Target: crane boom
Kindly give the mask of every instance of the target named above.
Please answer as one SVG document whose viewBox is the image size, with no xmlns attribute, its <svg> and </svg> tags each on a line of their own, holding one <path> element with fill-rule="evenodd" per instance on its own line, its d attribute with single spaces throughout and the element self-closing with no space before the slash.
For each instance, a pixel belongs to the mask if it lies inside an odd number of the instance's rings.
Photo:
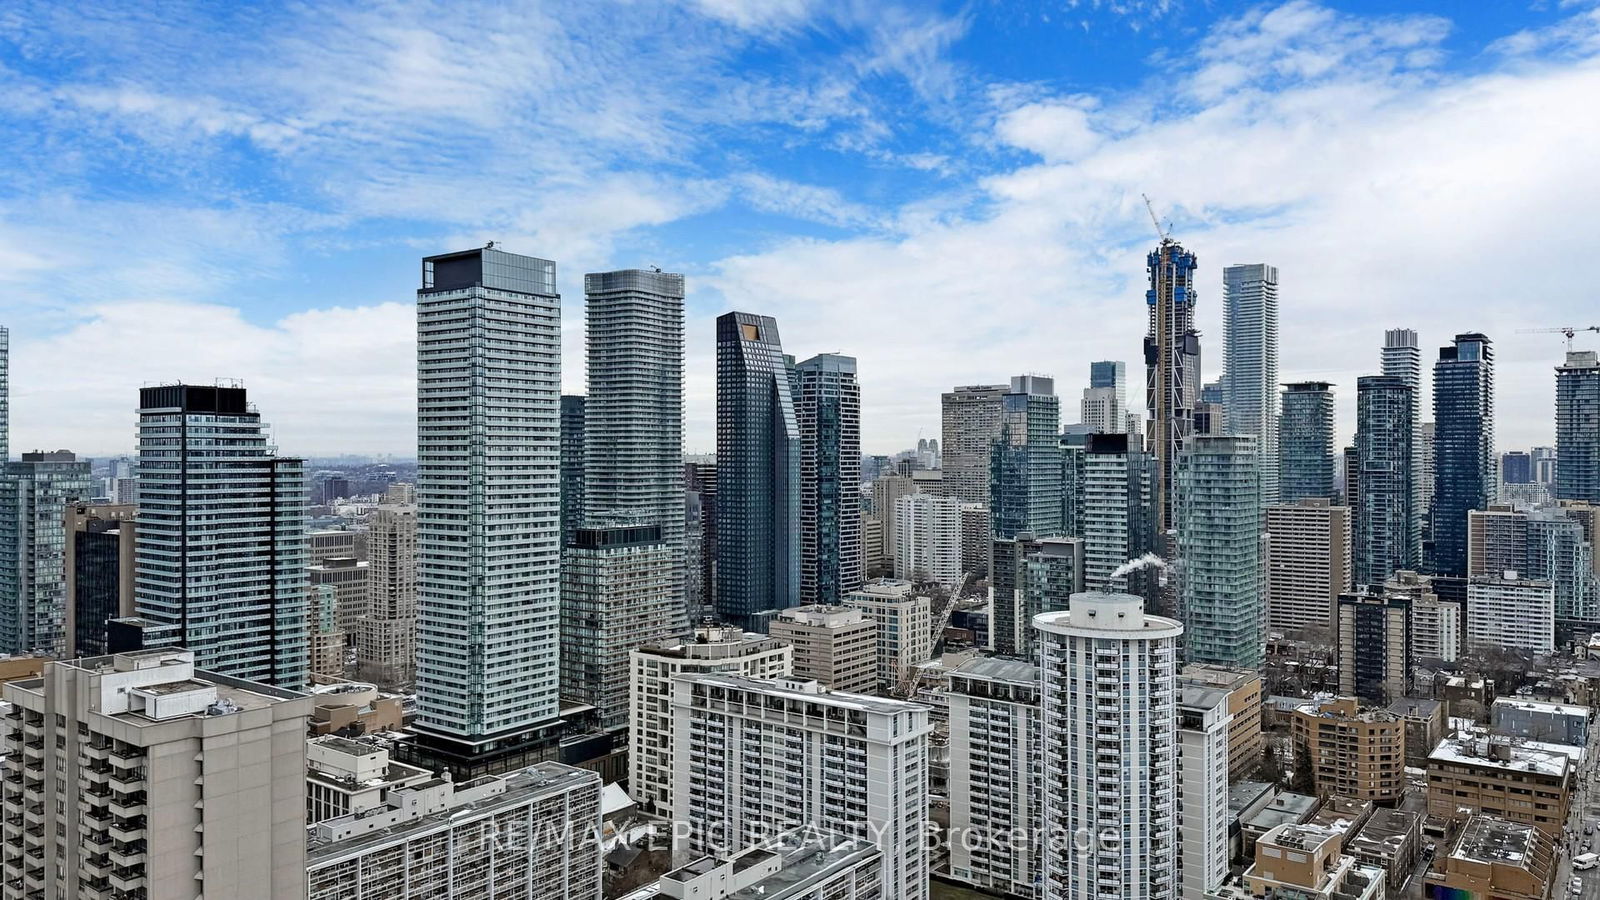
<svg viewBox="0 0 1600 900">
<path fill-rule="evenodd" d="M 1571 352 L 1575 335 L 1579 331 L 1600 333 L 1600 325 L 1593 325 L 1589 326 L 1564 326 L 1545 328 L 1519 329 L 1516 333 L 1523 334 L 1564 334 L 1566 341 L 1567 352 Z"/>
<path fill-rule="evenodd" d="M 1165 243 L 1168 239 L 1168 233 L 1163 230 L 1153 207 L 1153 203 L 1147 195 L 1141 194 L 1159 238 L 1161 242 Z"/>
</svg>

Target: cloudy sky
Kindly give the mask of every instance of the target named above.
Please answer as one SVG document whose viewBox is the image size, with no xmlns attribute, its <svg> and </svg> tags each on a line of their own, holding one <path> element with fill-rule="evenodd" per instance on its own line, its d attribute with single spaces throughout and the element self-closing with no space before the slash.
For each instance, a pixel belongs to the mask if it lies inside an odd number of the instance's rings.
<svg viewBox="0 0 1600 900">
<path fill-rule="evenodd" d="M 688 450 L 713 449 L 712 318 L 730 308 L 775 315 L 790 353 L 844 352 L 860 358 L 864 449 L 890 453 L 938 432 L 940 390 L 1026 372 L 1054 374 L 1071 422 L 1091 359 L 1139 359 L 1145 255 L 1155 236 L 1139 194 L 1147 193 L 1198 259 L 1207 380 L 1221 372 L 1221 268 L 1265 260 L 1281 267 L 1282 380 L 1323 378 L 1339 385 L 1341 432 L 1350 430 L 1356 377 L 1373 372 L 1385 327 L 1416 327 L 1426 362 L 1456 331 L 1481 330 L 1496 340 L 1502 449 L 1552 442 L 1553 374 L 1563 339 L 1518 329 L 1600 322 L 1586 246 L 1600 193 L 1600 7 L 1570 0 L 1229 3 L 1222 0 L 740 0 L 576 2 L 61 3 L 10 0 L 0 15 L 0 320 L 12 330 L 13 450 L 65 447 L 92 454 L 129 452 L 140 383 L 241 377 L 288 454 L 414 452 L 413 301 L 421 255 L 500 241 L 509 250 L 558 260 L 564 308 L 566 390 L 583 391 L 581 273 L 653 264 L 688 275 Z"/>
</svg>

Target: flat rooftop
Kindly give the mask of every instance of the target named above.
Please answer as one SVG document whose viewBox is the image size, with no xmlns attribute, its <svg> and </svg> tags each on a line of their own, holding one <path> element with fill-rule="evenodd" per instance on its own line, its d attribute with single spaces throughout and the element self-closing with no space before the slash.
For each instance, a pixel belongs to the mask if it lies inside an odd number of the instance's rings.
<svg viewBox="0 0 1600 900">
<path fill-rule="evenodd" d="M 507 790 L 478 801 L 456 805 L 385 828 L 339 840 L 320 840 L 314 828 L 307 831 L 307 870 L 360 856 L 375 849 L 406 838 L 448 828 L 525 805 L 540 798 L 591 784 L 598 794 L 601 785 L 595 773 L 545 761 L 504 777 Z M 478 786 L 487 780 L 481 779 L 454 785 L 458 790 Z M 415 786 L 420 791 L 444 783 L 439 779 Z M 573 840 L 590 839 L 590 835 L 574 833 Z M 378 812 L 390 811 L 386 807 Z"/>
<path fill-rule="evenodd" d="M 1472 818 L 1451 853 L 1454 857 L 1483 863 L 1509 865 L 1530 869 L 1536 864 L 1539 838 L 1534 826 L 1511 822 L 1491 816 L 1478 815 Z"/>
<path fill-rule="evenodd" d="M 1039 682 L 1039 671 L 1036 665 L 1022 660 L 993 657 L 979 657 L 966 662 L 957 667 L 952 674 L 962 676 L 997 681 L 1021 683 L 1037 686 Z"/>
<path fill-rule="evenodd" d="M 1358 834 L 1346 842 L 1347 852 L 1382 858 L 1392 858 L 1398 854 L 1408 836 L 1419 833 L 1420 821 L 1418 814 L 1399 809 L 1377 808 Z"/>
<path fill-rule="evenodd" d="M 1440 742 L 1428 757 L 1432 762 L 1460 764 L 1532 773 L 1553 777 L 1563 776 L 1583 762 L 1585 748 L 1569 745 L 1543 742 L 1492 734 L 1484 729 L 1471 726 Z"/>
<path fill-rule="evenodd" d="M 677 680 L 790 699 L 883 714 L 895 714 L 911 710 L 926 710 L 924 706 L 904 701 L 825 689 L 814 682 L 765 680 L 709 673 L 681 675 Z M 801 688 L 802 684 L 813 686 L 814 690 Z"/>
<path fill-rule="evenodd" d="M 738 872 L 776 857 L 782 860 L 780 870 L 764 879 L 720 898 L 713 894 L 713 900 L 778 900 L 808 894 L 818 881 L 870 861 L 882 854 L 871 841 L 844 838 L 810 828 L 800 828 L 773 839 L 732 858 L 734 872 Z M 723 863 L 706 857 L 664 875 L 662 881 L 685 882 L 714 869 Z M 659 882 L 623 896 L 622 900 L 651 900 L 661 895 Z"/>
</svg>

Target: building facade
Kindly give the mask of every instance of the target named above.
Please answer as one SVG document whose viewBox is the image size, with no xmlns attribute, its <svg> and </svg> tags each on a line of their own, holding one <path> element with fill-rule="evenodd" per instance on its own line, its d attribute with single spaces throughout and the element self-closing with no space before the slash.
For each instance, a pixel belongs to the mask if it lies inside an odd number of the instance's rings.
<svg viewBox="0 0 1600 900">
<path fill-rule="evenodd" d="M 1260 497 L 1258 483 L 1260 461 L 1251 436 L 1195 436 L 1185 449 L 1178 484 L 1178 545 L 1183 564 L 1181 592 L 1187 660 L 1259 668 L 1262 662 L 1266 638 L 1265 586 L 1263 580 Z"/>
<path fill-rule="evenodd" d="M 1494 396 L 1493 355 L 1490 339 L 1479 333 L 1458 334 L 1450 346 L 1441 348 L 1433 377 L 1435 429 L 1434 444 L 1434 493 L 1430 516 L 1431 543 L 1427 561 L 1431 573 L 1464 576 L 1467 564 L 1467 513 L 1474 509 L 1483 509 L 1498 497 L 1498 460 L 1494 444 Z"/>
<path fill-rule="evenodd" d="M 910 582 L 881 579 L 867 583 L 844 598 L 845 605 L 859 610 L 876 625 L 877 677 L 880 689 L 890 691 L 907 684 L 914 667 L 930 658 L 933 648 L 931 599 L 926 594 L 919 594 Z"/>
<path fill-rule="evenodd" d="M 1593 351 L 1568 351 L 1564 364 L 1556 369 L 1556 429 L 1557 439 L 1554 496 L 1562 500 L 1581 500 L 1600 505 L 1600 355 Z"/>
<path fill-rule="evenodd" d="M 364 614 L 357 623 L 356 642 L 357 673 L 359 678 L 389 687 L 408 685 L 415 680 L 417 613 L 417 510 L 414 505 L 384 505 L 373 511 L 368 517 L 368 554 L 367 594 Z"/>
<path fill-rule="evenodd" d="M 1280 503 L 1287 504 L 1310 498 L 1325 498 L 1335 503 L 1339 500 L 1335 477 L 1336 465 L 1335 442 L 1335 407 L 1332 385 L 1327 382 L 1308 381 L 1287 384 L 1282 391 L 1278 467 Z"/>
<path fill-rule="evenodd" d="M 1144 344 L 1146 379 L 1146 409 L 1149 416 L 1145 446 L 1156 459 L 1155 514 L 1158 534 L 1173 528 L 1178 460 L 1195 430 L 1195 408 L 1200 398 L 1200 341 L 1194 318 L 1197 299 L 1193 278 L 1198 265 L 1197 256 L 1169 239 L 1165 239 L 1147 258 L 1148 289 L 1146 295 L 1149 325 Z"/>
<path fill-rule="evenodd" d="M 801 603 L 833 603 L 865 581 L 861 528 L 860 475 L 860 391 L 856 376 L 856 359 L 836 354 L 821 354 L 796 364 L 795 373 L 799 391 L 795 399 L 801 446 L 800 463 Z"/>
<path fill-rule="evenodd" d="M 1489 576 L 1470 579 L 1467 588 L 1465 647 L 1468 651 L 1494 648 L 1548 655 L 1555 647 L 1555 587 L 1550 581 L 1523 578 L 1515 571 L 1508 571 L 1497 577 Z"/>
<path fill-rule="evenodd" d="M 1410 461 L 1404 470 L 1409 473 L 1411 500 L 1406 526 L 1406 546 L 1412 548 L 1413 563 L 1408 568 L 1416 568 L 1422 565 L 1422 547 L 1433 490 L 1431 463 L 1433 446 L 1431 432 L 1425 432 L 1424 399 L 1421 380 L 1422 364 L 1418 335 L 1413 329 L 1386 329 L 1381 355 L 1381 375 L 1399 379 L 1410 392 L 1409 420 L 1411 424 Z"/>
<path fill-rule="evenodd" d="M 760 613 L 800 605 L 800 438 L 795 413 L 790 365 L 784 356 L 775 318 L 735 312 L 717 318 L 717 611 L 724 621 L 739 627 L 749 627 Z"/>
<path fill-rule="evenodd" d="M 1224 349 L 1227 376 L 1224 382 L 1224 403 L 1228 433 L 1254 435 L 1260 459 L 1261 509 L 1280 503 L 1279 440 L 1278 268 L 1267 264 L 1232 265 L 1223 269 Z"/>
<path fill-rule="evenodd" d="M 896 552 L 895 574 L 899 579 L 907 581 L 933 581 L 952 588 L 959 584 L 962 573 L 961 501 L 954 497 L 925 494 L 913 494 L 897 499 L 895 512 Z"/>
<path fill-rule="evenodd" d="M 134 615 L 135 609 L 134 584 L 136 522 L 137 508 L 132 505 L 94 505 L 69 503 L 66 507 L 63 570 L 65 581 L 65 659 L 103 655 L 108 652 L 107 625 L 110 619 Z"/>
<path fill-rule="evenodd" d="M 1180 749 L 1178 786 L 1182 883 L 1180 897 L 1202 898 L 1220 887 L 1228 875 L 1230 854 L 1229 773 L 1229 730 L 1234 719 L 1229 711 L 1229 692 L 1223 689 L 1185 684 L 1180 689 L 1178 732 Z"/>
<path fill-rule="evenodd" d="M 418 355 L 417 717 L 413 726 L 417 748 L 460 775 L 472 775 L 538 758 L 527 749 L 546 744 L 559 718 L 560 386 L 560 308 L 555 263 L 490 248 L 424 258 L 422 287 L 417 291 Z"/>
<path fill-rule="evenodd" d="M 1325 497 L 1304 498 L 1292 505 L 1273 506 L 1266 511 L 1268 629 L 1287 633 L 1332 627 L 1338 595 L 1350 589 L 1352 560 L 1351 532 L 1348 507 L 1332 505 Z"/>
<path fill-rule="evenodd" d="M 1176 684 L 1177 644 L 1184 628 L 1176 621 L 1145 615 L 1141 597 L 1094 592 L 1073 596 L 1069 611 L 1044 614 L 1033 620 L 1040 646 L 1042 726 L 1042 818 L 1045 841 L 1041 867 L 1042 898 L 1089 900 L 1106 894 L 1134 900 L 1166 900 L 1180 896 L 1178 803 L 1172 786 L 1178 782 L 1178 692 Z"/>
<path fill-rule="evenodd" d="M 726 675 L 681 676 L 673 683 L 674 739 L 674 821 L 685 826 L 674 829 L 674 859 L 701 857 L 717 846 L 745 846 L 792 826 L 807 825 L 850 835 L 874 844 L 882 854 L 882 878 L 888 896 L 910 900 L 927 900 L 929 893 L 928 807 L 929 709 L 915 704 L 828 691 L 813 682 L 749 679 Z"/>
<path fill-rule="evenodd" d="M 37 651 L 56 656 L 64 655 L 67 645 L 67 580 L 64 565 L 71 536 L 66 529 L 65 513 L 70 503 L 87 499 L 91 493 L 89 463 L 78 460 L 70 451 L 24 452 L 19 462 L 0 459 L 0 653 L 15 655 Z"/>
<path fill-rule="evenodd" d="M 139 487 L 135 571 L 137 614 L 152 624 L 151 639 L 193 651 L 197 667 L 235 677 L 298 689 L 307 681 L 308 567 L 306 532 L 306 484 L 302 460 L 277 456 L 258 412 L 248 402 L 244 388 L 176 384 L 141 389 L 139 417 Z"/>
<path fill-rule="evenodd" d="M 821 604 L 796 607 L 782 611 L 772 624 L 769 633 L 773 639 L 789 644 L 793 649 L 793 674 L 796 678 L 818 681 L 833 690 L 856 693 L 871 693 L 877 689 L 879 678 L 877 624 L 861 608 Z"/>
<path fill-rule="evenodd" d="M 1412 443 L 1417 433 L 1413 417 L 1416 402 L 1411 388 L 1401 376 L 1367 376 L 1358 379 L 1358 420 L 1355 438 L 1356 476 L 1354 511 L 1353 580 L 1356 585 L 1380 585 L 1399 570 L 1416 570 L 1420 563 L 1420 522 L 1414 513 L 1417 496 L 1413 482 L 1415 455 Z"/>
<path fill-rule="evenodd" d="M 1042 803 L 1040 674 L 1036 665 L 1018 660 L 978 658 L 959 665 L 951 674 L 948 688 L 950 833 L 950 874 L 956 879 L 988 891 L 1019 898 L 1039 897 L 1039 866 L 1043 845 L 1018 837 L 1033 834 Z"/>
<path fill-rule="evenodd" d="M 1003 398 L 1010 385 L 972 385 L 955 387 L 941 397 L 943 477 L 946 492 L 963 502 L 990 506 L 991 446 L 999 437 Z"/>
<path fill-rule="evenodd" d="M 1006 539 L 1025 531 L 1041 536 L 1061 533 L 1062 477 L 1059 398 L 1054 393 L 1053 380 L 1044 376 L 1014 376 L 1009 391 L 1003 396 L 999 434 L 992 447 L 989 504 L 992 533 Z"/>
<path fill-rule="evenodd" d="M 1371 593 L 1342 594 L 1337 600 L 1337 622 L 1335 637 L 1338 656 L 1339 693 L 1356 697 L 1367 704 L 1387 705 L 1409 695 L 1412 687 L 1412 664 L 1416 654 L 1412 634 L 1411 599 L 1404 594 Z"/>
<path fill-rule="evenodd" d="M 1315 789 L 1319 795 L 1334 793 L 1383 805 L 1395 805 L 1406 791 L 1405 764 L 1405 722 L 1398 716 L 1383 710 L 1363 710 L 1354 698 L 1345 697 L 1319 703 L 1308 703 L 1295 710 L 1290 717 L 1291 733 L 1296 753 L 1305 753 L 1309 761 Z"/>
</svg>

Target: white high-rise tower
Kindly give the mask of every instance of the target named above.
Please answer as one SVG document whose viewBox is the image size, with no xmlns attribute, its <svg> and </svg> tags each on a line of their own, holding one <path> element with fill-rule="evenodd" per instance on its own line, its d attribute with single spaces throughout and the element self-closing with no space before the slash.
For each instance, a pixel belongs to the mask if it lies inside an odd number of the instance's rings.
<svg viewBox="0 0 1600 900">
<path fill-rule="evenodd" d="M 468 776 L 494 771 L 523 758 L 558 726 L 560 308 L 553 262 L 487 248 L 425 258 L 418 296 L 418 578 L 416 757 Z"/>
<path fill-rule="evenodd" d="M 1176 621 L 1144 614 L 1142 598 L 1125 594 L 1090 592 L 1072 595 L 1068 611 L 1041 614 L 1033 619 L 1040 648 L 1042 692 L 1043 821 L 1044 831 L 1043 900 L 1095 900 L 1109 895 L 1127 900 L 1174 900 L 1178 895 L 1179 820 L 1175 787 L 1178 777 L 1178 699 L 1176 677 L 1177 642 L 1184 628 Z"/>
<path fill-rule="evenodd" d="M 1278 502 L 1279 402 L 1278 268 L 1267 264 L 1232 265 L 1224 269 L 1224 301 L 1226 377 L 1223 384 L 1228 433 L 1236 435 L 1254 435 L 1260 459 L 1260 505 L 1263 510 Z"/>
</svg>

